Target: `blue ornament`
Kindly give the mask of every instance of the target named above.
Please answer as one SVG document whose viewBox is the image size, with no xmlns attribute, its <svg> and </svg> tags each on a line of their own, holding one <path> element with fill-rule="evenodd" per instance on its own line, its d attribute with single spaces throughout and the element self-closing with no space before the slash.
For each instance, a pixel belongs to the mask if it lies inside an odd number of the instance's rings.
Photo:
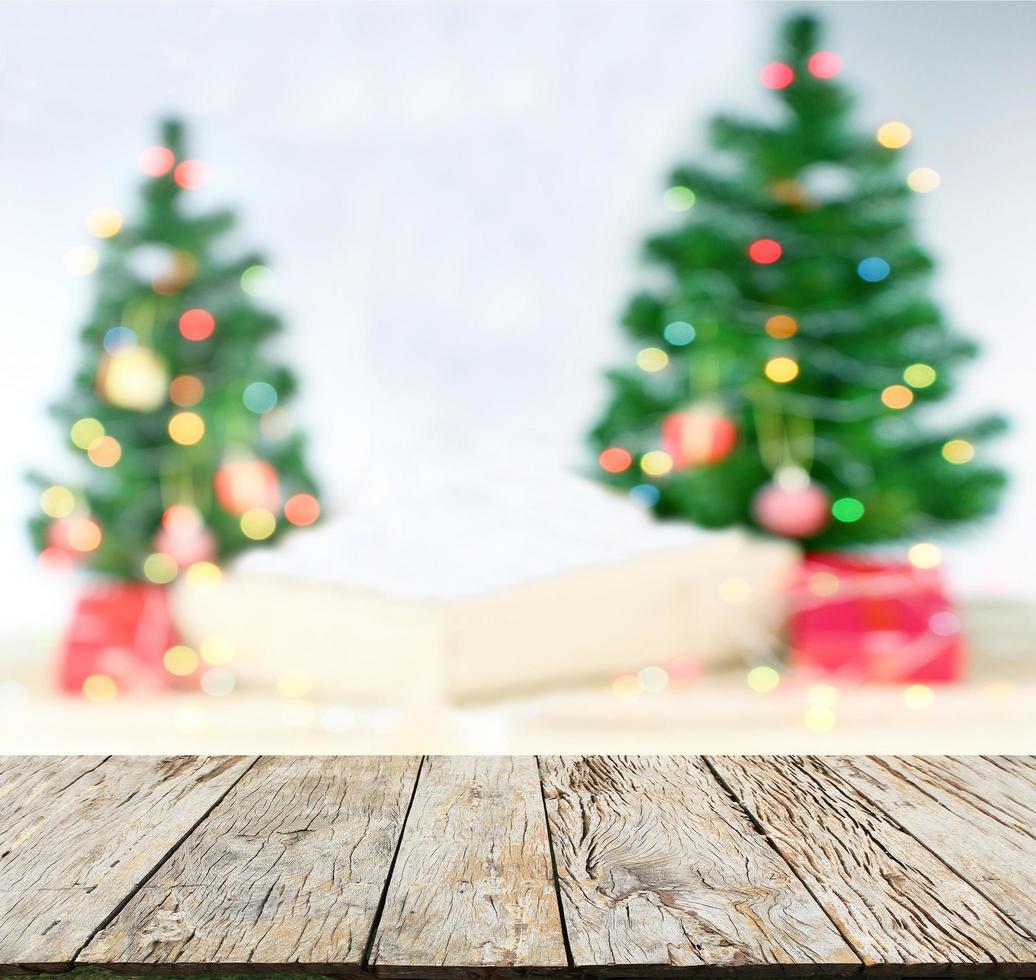
<svg viewBox="0 0 1036 980">
<path fill-rule="evenodd" d="M 629 496 L 632 501 L 647 508 L 653 507 L 658 501 L 660 497 L 660 492 L 658 488 L 649 484 L 639 484 L 630 489 Z"/>
<path fill-rule="evenodd" d="M 275 387 L 265 382 L 253 382 L 246 387 L 243 393 L 242 400 L 247 410 L 258 415 L 264 414 L 272 410 L 277 405 L 278 397 Z"/>
<path fill-rule="evenodd" d="M 857 267 L 857 272 L 861 279 L 868 282 L 879 282 L 887 278 L 891 271 L 889 263 L 880 257 L 869 257 L 860 261 Z"/>
<path fill-rule="evenodd" d="M 104 349 L 109 355 L 113 355 L 120 351 L 135 347 L 137 342 L 136 333 L 131 329 L 124 326 L 116 326 L 109 329 L 105 334 L 103 340 Z"/>
<path fill-rule="evenodd" d="M 695 328 L 690 323 L 683 321 L 674 321 L 666 326 L 663 332 L 664 339 L 673 346 L 684 346 L 690 343 L 695 339 L 696 333 Z"/>
</svg>

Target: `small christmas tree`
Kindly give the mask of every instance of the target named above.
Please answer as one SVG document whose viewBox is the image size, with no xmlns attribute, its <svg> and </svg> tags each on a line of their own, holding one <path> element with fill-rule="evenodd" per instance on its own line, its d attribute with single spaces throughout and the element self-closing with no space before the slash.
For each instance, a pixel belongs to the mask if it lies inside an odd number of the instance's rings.
<svg viewBox="0 0 1036 980">
<path fill-rule="evenodd" d="M 315 486 L 303 459 L 303 442 L 284 407 L 297 387 L 291 373 L 270 359 L 266 343 L 282 329 L 278 317 L 255 303 L 270 275 L 258 254 L 232 257 L 223 239 L 236 222 L 231 211 L 197 214 L 188 199 L 205 178 L 205 165 L 187 157 L 182 124 L 171 120 L 163 125 L 162 144 L 145 150 L 139 161 L 145 175 L 139 219 L 125 224 L 115 209 L 98 207 L 88 218 L 88 229 L 104 242 L 92 312 L 81 334 L 82 362 L 69 395 L 52 409 L 81 461 L 77 478 L 56 484 L 37 475 L 43 513 L 30 521 L 30 531 L 45 560 L 54 565 L 75 562 L 114 579 L 166 584 L 181 574 L 199 581 L 219 576 L 217 563 L 260 541 L 271 541 L 289 525 L 309 525 L 320 516 Z M 78 261 L 96 262 L 91 250 L 79 250 Z"/>
<path fill-rule="evenodd" d="M 951 332 L 925 290 L 933 264 L 911 234 L 912 195 L 933 190 L 940 178 L 926 167 L 903 176 L 900 157 L 912 134 L 902 122 L 885 122 L 873 135 L 850 130 L 850 97 L 834 79 L 842 65 L 836 53 L 819 50 L 817 21 L 798 16 L 784 25 L 784 61 L 765 65 L 759 79 L 781 101 L 780 117 L 772 123 L 716 118 L 711 138 L 725 165 L 677 167 L 663 202 L 684 217 L 677 226 L 647 241 L 647 260 L 664 270 L 664 286 L 633 298 L 622 321 L 640 348 L 635 365 L 611 372 L 612 399 L 591 437 L 604 479 L 667 516 L 686 518 L 708 528 L 744 524 L 803 541 L 813 548 L 834 548 L 916 536 L 989 513 L 1006 479 L 998 469 L 976 461 L 980 441 L 1004 428 L 1003 420 L 992 416 L 940 430 L 921 426 L 920 409 L 949 395 L 959 366 L 977 353 L 975 343 Z"/>
</svg>

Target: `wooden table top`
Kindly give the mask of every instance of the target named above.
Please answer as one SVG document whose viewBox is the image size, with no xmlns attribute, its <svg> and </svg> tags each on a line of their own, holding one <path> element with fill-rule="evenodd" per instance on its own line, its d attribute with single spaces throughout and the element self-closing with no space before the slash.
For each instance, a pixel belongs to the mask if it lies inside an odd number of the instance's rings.
<svg viewBox="0 0 1036 980">
<path fill-rule="evenodd" d="M 0 757 L 0 972 L 68 971 L 87 966 L 125 973 L 316 973 L 398 977 L 557 975 L 608 976 L 947 975 L 1036 975 L 1036 757 L 402 757 L 76 757 Z"/>
</svg>

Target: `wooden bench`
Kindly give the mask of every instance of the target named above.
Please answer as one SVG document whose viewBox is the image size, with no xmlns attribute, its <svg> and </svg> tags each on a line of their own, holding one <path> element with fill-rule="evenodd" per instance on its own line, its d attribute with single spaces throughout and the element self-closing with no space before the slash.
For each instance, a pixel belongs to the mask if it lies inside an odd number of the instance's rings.
<svg viewBox="0 0 1036 980">
<path fill-rule="evenodd" d="M 0 971 L 148 974 L 315 973 L 401 977 L 555 975 L 607 976 L 968 975 L 1036 975 L 1036 757 L 406 757 L 0 757 Z"/>
</svg>

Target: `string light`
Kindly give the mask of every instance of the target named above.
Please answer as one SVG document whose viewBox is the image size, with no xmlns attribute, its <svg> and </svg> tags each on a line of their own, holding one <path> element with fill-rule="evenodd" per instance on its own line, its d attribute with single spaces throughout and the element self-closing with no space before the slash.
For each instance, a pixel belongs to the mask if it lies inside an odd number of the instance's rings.
<svg viewBox="0 0 1036 980">
<path fill-rule="evenodd" d="M 51 518 L 58 519 L 68 516 L 75 508 L 75 498 L 71 491 L 66 487 L 58 485 L 52 485 L 42 492 L 40 499 L 40 506 L 44 513 Z"/>
<path fill-rule="evenodd" d="M 908 558 L 911 564 L 920 569 L 931 569 L 936 567 L 941 563 L 942 557 L 941 549 L 935 544 L 928 542 L 920 542 L 912 546 L 908 552 Z"/>
<path fill-rule="evenodd" d="M 946 442 L 942 448 L 942 455 L 950 463 L 959 465 L 967 463 L 974 459 L 975 451 L 973 444 L 966 440 L 962 439 L 954 439 Z"/>
<path fill-rule="evenodd" d="M 117 697 L 118 691 L 117 685 L 112 677 L 106 674 L 100 673 L 90 675 L 83 680 L 82 691 L 85 698 L 90 701 L 101 703 L 113 701 Z"/>
<path fill-rule="evenodd" d="M 66 271 L 70 274 L 76 276 L 85 276 L 94 272 L 98 265 L 98 255 L 95 249 L 89 246 L 82 245 L 72 247 L 66 251 L 63 261 Z"/>
<path fill-rule="evenodd" d="M 753 241 L 748 249 L 749 258 L 758 264 L 767 265 L 775 263 L 781 258 L 783 251 L 782 247 L 776 240 L 765 238 Z"/>
<path fill-rule="evenodd" d="M 175 405 L 185 408 L 192 407 L 200 402 L 204 396 L 204 385 L 198 377 L 191 375 L 179 375 L 171 381 L 169 387 L 169 398 Z"/>
<path fill-rule="evenodd" d="M 930 386 L 937 380 L 937 372 L 930 365 L 922 363 L 916 363 L 907 367 L 903 372 L 903 376 L 906 383 L 915 388 L 925 388 Z"/>
<path fill-rule="evenodd" d="M 169 555 L 158 551 L 147 556 L 143 563 L 143 573 L 148 580 L 156 584 L 167 584 L 175 579 L 178 572 L 177 562 Z"/>
<path fill-rule="evenodd" d="M 117 209 L 107 206 L 99 206 L 89 212 L 86 219 L 86 229 L 92 235 L 99 238 L 110 238 L 117 234 L 123 226 L 123 216 Z"/>
<path fill-rule="evenodd" d="M 911 140 L 912 132 L 909 126 L 900 121 L 891 121 L 880 125 L 876 133 L 876 138 L 879 144 L 890 149 L 897 149 L 906 146 Z"/>
<path fill-rule="evenodd" d="M 853 497 L 843 497 L 834 501 L 831 508 L 834 519 L 844 523 L 853 523 L 859 520 L 864 516 L 865 508 L 862 502 Z"/>
<path fill-rule="evenodd" d="M 663 203 L 670 210 L 676 212 L 681 212 L 689 210 L 695 203 L 696 197 L 694 193 L 690 188 L 683 186 L 674 186 L 667 189 L 663 196 Z"/>
<path fill-rule="evenodd" d="M 608 447 L 599 454 L 598 461 L 602 469 L 610 473 L 622 473 L 632 465 L 632 456 L 626 449 L 619 447 Z"/>
<path fill-rule="evenodd" d="M 105 350 L 109 355 L 115 355 L 127 349 L 135 347 L 137 343 L 136 333 L 130 328 L 123 326 L 115 326 L 106 331 L 102 342 Z"/>
<path fill-rule="evenodd" d="M 673 466 L 673 461 L 671 456 L 666 452 L 659 450 L 653 450 L 646 453 L 641 457 L 640 466 L 643 472 L 650 476 L 662 476 L 670 472 Z"/>
<path fill-rule="evenodd" d="M 170 418 L 168 425 L 168 433 L 171 439 L 178 444 L 186 446 L 197 444 L 205 435 L 205 424 L 201 416 L 196 413 L 187 411 L 177 413 Z"/>
<path fill-rule="evenodd" d="M 211 636 L 202 641 L 199 650 L 202 660 L 207 664 L 215 666 L 222 666 L 228 664 L 234 659 L 235 651 L 232 643 L 224 637 L 218 636 Z"/>
<path fill-rule="evenodd" d="M 247 294 L 257 297 L 262 297 L 268 295 L 272 288 L 273 282 L 273 275 L 270 269 L 262 265 L 253 265 L 244 270 L 240 279 L 241 289 Z"/>
<path fill-rule="evenodd" d="M 670 323 L 664 328 L 663 333 L 664 339 L 670 344 L 674 346 L 685 346 L 695 340 L 696 332 L 692 324 L 685 321 L 675 321 Z"/>
<path fill-rule="evenodd" d="M 913 391 L 903 385 L 895 384 L 886 387 L 881 394 L 881 400 L 885 406 L 891 409 L 898 410 L 904 409 L 910 405 L 914 399 Z"/>
<path fill-rule="evenodd" d="M 773 90 L 780 90 L 786 88 L 793 82 L 795 75 L 794 71 L 789 65 L 779 62 L 772 62 L 763 66 L 759 74 L 759 80 L 764 87 Z"/>
<path fill-rule="evenodd" d="M 821 79 L 829 79 L 837 75 L 843 66 L 842 60 L 836 53 L 829 51 L 818 51 L 811 55 L 807 62 L 807 68 L 814 77 Z"/>
<path fill-rule="evenodd" d="M 183 189 L 196 189 L 204 185 L 208 178 L 208 167 L 202 162 L 195 160 L 185 160 L 176 166 L 173 175 L 175 183 Z"/>
<path fill-rule="evenodd" d="M 188 310 L 182 314 L 179 320 L 179 330 L 184 338 L 191 341 L 201 341 L 206 339 L 214 332 L 216 324 L 215 320 L 211 313 L 203 309 L 196 308 Z"/>
<path fill-rule="evenodd" d="M 106 435 L 98 438 L 91 443 L 87 452 L 88 459 L 95 465 L 102 468 L 109 468 L 115 465 L 121 457 L 122 453 L 121 445 L 115 438 Z"/>
<path fill-rule="evenodd" d="M 175 156 L 169 148 L 162 146 L 151 146 L 142 151 L 138 158 L 138 165 L 141 171 L 149 176 L 158 177 L 166 174 L 173 168 L 175 161 Z"/>
<path fill-rule="evenodd" d="M 199 667 L 199 658 L 193 649 L 183 644 L 173 646 L 166 650 L 163 656 L 163 665 L 168 672 L 176 676 L 189 676 Z"/>
<path fill-rule="evenodd" d="M 746 681 L 750 689 L 757 693 L 770 693 L 780 685 L 780 675 L 772 666 L 760 665 L 749 670 L 746 676 Z"/>
<path fill-rule="evenodd" d="M 68 525 L 67 536 L 68 545 L 73 549 L 80 552 L 86 553 L 97 549 L 102 542 L 102 533 L 98 524 L 90 518 L 81 518 L 73 521 Z"/>
<path fill-rule="evenodd" d="M 795 379 L 799 373 L 799 364 L 792 358 L 784 356 L 770 358 L 765 365 L 764 372 L 767 378 L 776 383 L 787 383 Z"/>
<path fill-rule="evenodd" d="M 253 382 L 246 387 L 243 393 L 242 400 L 246 409 L 254 414 L 262 415 L 276 407 L 278 399 L 277 391 L 273 386 L 265 382 Z"/>
<path fill-rule="evenodd" d="M 923 167 L 912 170 L 907 177 L 907 183 L 909 188 L 916 193 L 928 193 L 935 190 L 940 185 L 941 181 L 940 175 L 934 169 Z"/>
<path fill-rule="evenodd" d="M 766 320 L 764 328 L 766 333 L 772 338 L 777 339 L 787 339 L 795 335 L 798 329 L 798 323 L 791 315 L 779 314 L 770 317 Z"/>
<path fill-rule="evenodd" d="M 276 519 L 272 512 L 264 508 L 251 508 L 241 515 L 240 526 L 243 534 L 253 540 L 264 540 L 272 535 L 276 527 Z"/>
<path fill-rule="evenodd" d="M 867 257 L 859 262 L 857 268 L 857 273 L 860 278 L 867 282 L 873 283 L 882 281 L 887 278 L 891 270 L 889 263 L 880 257 Z"/>
<path fill-rule="evenodd" d="M 96 419 L 91 417 L 85 417 L 74 423 L 70 429 L 70 439 L 75 446 L 86 451 L 94 441 L 105 434 L 104 426 Z"/>
<path fill-rule="evenodd" d="M 298 493 L 288 498 L 284 506 L 284 515 L 286 520 L 293 525 L 302 527 L 312 525 L 320 517 L 320 504 L 313 495 L 306 493 Z"/>
<path fill-rule="evenodd" d="M 648 373 L 656 373 L 662 370 L 668 365 L 669 359 L 668 354 L 660 348 L 654 347 L 643 348 L 637 355 L 636 362 L 638 367 L 642 370 Z"/>
</svg>

